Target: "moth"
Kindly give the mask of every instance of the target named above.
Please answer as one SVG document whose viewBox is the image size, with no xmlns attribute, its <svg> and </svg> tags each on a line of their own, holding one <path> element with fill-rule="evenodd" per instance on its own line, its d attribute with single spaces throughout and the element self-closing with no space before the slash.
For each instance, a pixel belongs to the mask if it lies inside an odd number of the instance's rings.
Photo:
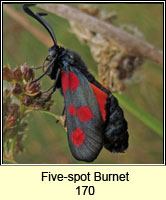
<svg viewBox="0 0 166 200">
<path fill-rule="evenodd" d="M 59 88 L 64 98 L 64 103 L 66 119 L 68 143 L 72 154 L 77 160 L 88 162 L 91 162 L 95 160 L 99 154 L 103 146 L 111 152 L 123 152 L 128 146 L 128 140 L 129 136 L 127 131 L 128 127 L 127 123 L 124 117 L 123 111 L 120 107 L 118 101 L 107 88 L 100 84 L 88 70 L 84 62 L 79 55 L 75 52 L 58 45 L 57 42 L 54 31 L 47 21 L 42 17 L 48 14 L 44 13 L 33 13 L 29 7 L 36 4 L 24 4 L 23 8 L 25 12 L 43 25 L 50 35 L 53 41 L 53 45 L 48 50 L 49 54 L 43 63 L 47 62 L 47 68 L 45 71 L 36 81 L 40 80 L 43 76 L 48 75 L 54 82 L 50 96 Z"/>
</svg>

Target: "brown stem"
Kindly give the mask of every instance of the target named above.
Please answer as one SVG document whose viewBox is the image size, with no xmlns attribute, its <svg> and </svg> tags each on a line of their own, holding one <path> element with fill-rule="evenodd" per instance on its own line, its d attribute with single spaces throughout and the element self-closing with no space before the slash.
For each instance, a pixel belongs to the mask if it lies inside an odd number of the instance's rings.
<svg viewBox="0 0 166 200">
<path fill-rule="evenodd" d="M 43 9 L 56 14 L 60 16 L 69 20 L 74 20 L 72 21 L 76 22 L 92 31 L 94 31 L 100 33 L 107 38 L 110 39 L 110 38 L 114 40 L 121 45 L 126 48 L 129 53 L 129 54 L 133 55 L 142 56 L 155 62 L 162 66 L 163 64 L 163 52 L 157 49 L 152 45 L 147 42 L 140 39 L 116 27 L 101 20 L 82 12 L 70 6 L 62 4 L 39 4 L 37 6 Z"/>
</svg>

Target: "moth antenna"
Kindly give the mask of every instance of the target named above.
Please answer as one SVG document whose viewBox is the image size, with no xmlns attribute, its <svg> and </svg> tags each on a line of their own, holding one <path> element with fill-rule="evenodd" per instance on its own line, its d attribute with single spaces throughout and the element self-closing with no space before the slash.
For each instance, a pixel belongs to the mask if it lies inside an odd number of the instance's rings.
<svg viewBox="0 0 166 200">
<path fill-rule="evenodd" d="M 29 8 L 30 7 L 35 5 L 37 4 L 24 4 L 23 7 L 24 11 L 29 15 L 34 18 L 42 24 L 46 29 L 49 33 L 54 43 L 55 48 L 57 46 L 57 42 L 56 39 L 55 34 L 52 28 L 46 20 L 41 17 L 42 16 L 44 16 L 48 14 L 46 13 L 36 13 L 36 14 L 32 12 Z"/>
<path fill-rule="evenodd" d="M 47 16 L 49 14 L 45 13 L 36 13 L 39 14 L 41 16 Z"/>
</svg>

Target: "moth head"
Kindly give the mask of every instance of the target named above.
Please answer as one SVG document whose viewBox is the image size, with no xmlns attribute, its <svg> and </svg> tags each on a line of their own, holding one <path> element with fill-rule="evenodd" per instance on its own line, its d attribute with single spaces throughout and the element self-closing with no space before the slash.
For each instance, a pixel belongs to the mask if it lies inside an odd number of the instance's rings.
<svg viewBox="0 0 166 200">
<path fill-rule="evenodd" d="M 49 48 L 48 51 L 50 56 L 53 57 L 57 57 L 57 52 L 58 54 L 57 49 L 55 46 L 53 46 Z"/>
</svg>

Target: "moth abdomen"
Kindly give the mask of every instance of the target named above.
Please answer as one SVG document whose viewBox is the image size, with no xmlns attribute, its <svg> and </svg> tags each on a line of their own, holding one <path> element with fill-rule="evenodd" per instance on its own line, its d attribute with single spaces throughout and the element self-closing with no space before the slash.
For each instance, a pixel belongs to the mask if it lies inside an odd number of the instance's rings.
<svg viewBox="0 0 166 200">
<path fill-rule="evenodd" d="M 106 128 L 104 134 L 104 147 L 110 151 L 113 152 L 124 152 L 125 148 L 126 150 L 128 146 L 128 137 L 129 139 L 128 130 L 127 132 L 128 127 L 127 123 L 124 117 L 123 111 L 120 107 L 118 103 L 118 101 L 113 95 L 110 97 L 108 97 L 106 107 L 107 112 L 106 121 Z"/>
</svg>

